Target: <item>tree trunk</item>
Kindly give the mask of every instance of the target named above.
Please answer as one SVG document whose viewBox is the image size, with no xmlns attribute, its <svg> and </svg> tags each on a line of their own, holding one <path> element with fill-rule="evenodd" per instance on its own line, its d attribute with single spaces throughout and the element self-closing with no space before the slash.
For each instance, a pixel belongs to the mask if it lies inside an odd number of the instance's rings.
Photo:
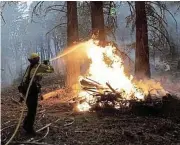
<svg viewBox="0 0 180 145">
<path fill-rule="evenodd" d="M 73 45 L 73 42 L 78 40 L 78 26 L 77 9 L 77 2 L 75 1 L 67 1 L 67 43 L 69 47 Z M 66 81 L 66 86 L 72 88 L 73 85 L 77 83 L 79 75 L 80 75 L 80 65 L 78 60 L 73 58 L 74 54 L 68 54 L 68 56 L 66 56 L 66 72 L 67 76 Z"/>
<path fill-rule="evenodd" d="M 177 69 L 180 70 L 180 60 L 178 60 L 178 64 Z"/>
<path fill-rule="evenodd" d="M 44 52 L 43 45 L 39 46 L 42 48 L 40 48 L 41 50 L 41 61 L 45 59 Z"/>
<path fill-rule="evenodd" d="M 105 41 L 105 35 L 104 26 L 104 22 L 103 7 L 103 1 L 92 1 L 90 2 L 91 6 L 91 17 L 92 27 L 92 31 L 93 35 L 95 32 L 96 34 L 98 30 L 99 32 L 99 34 L 98 39 L 103 41 L 104 39 Z"/>
<path fill-rule="evenodd" d="M 50 48 L 51 50 L 50 45 L 50 38 L 51 37 L 47 36 L 47 59 L 50 59 Z"/>
<path fill-rule="evenodd" d="M 143 1 L 137 1 L 136 3 L 135 1 L 136 17 L 136 45 L 135 62 L 135 74 L 137 78 L 150 78 L 150 71 L 149 56 L 148 39 L 147 22 L 146 12 L 145 7 L 145 2 Z"/>
<path fill-rule="evenodd" d="M 67 42 L 68 46 L 72 45 L 74 41 L 77 41 L 78 39 L 78 25 L 77 10 L 77 2 L 75 1 L 67 1 Z"/>
</svg>

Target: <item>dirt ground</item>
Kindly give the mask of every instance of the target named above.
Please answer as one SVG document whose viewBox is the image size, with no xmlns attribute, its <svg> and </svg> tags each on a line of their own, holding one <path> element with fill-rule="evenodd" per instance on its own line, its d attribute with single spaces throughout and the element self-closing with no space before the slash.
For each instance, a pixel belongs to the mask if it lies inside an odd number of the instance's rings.
<svg viewBox="0 0 180 145">
<path fill-rule="evenodd" d="M 76 113 L 72 111 L 72 107 L 67 103 L 62 103 L 60 98 L 48 99 L 50 100 L 39 101 L 38 109 L 36 118 L 35 127 L 36 131 L 40 130 L 36 137 L 27 136 L 23 130 L 21 125 L 14 139 L 11 144 L 22 144 L 63 145 L 102 145 L 139 144 L 145 145 L 146 144 L 153 144 L 151 145 L 159 144 L 163 144 L 167 145 L 170 144 L 180 144 L 180 104 L 176 105 L 173 110 L 173 114 L 165 115 L 138 115 L 133 113 L 127 112 L 123 113 L 117 112 L 111 113 L 99 111 L 100 112 L 94 112 Z M 17 124 L 20 115 L 22 104 L 18 103 L 19 95 L 17 90 L 17 86 L 13 86 L 1 92 L 1 143 L 4 144 L 6 143 L 13 133 Z M 43 90 L 45 92 L 62 87 L 62 79 L 51 79 L 51 81 L 45 78 Z"/>
</svg>

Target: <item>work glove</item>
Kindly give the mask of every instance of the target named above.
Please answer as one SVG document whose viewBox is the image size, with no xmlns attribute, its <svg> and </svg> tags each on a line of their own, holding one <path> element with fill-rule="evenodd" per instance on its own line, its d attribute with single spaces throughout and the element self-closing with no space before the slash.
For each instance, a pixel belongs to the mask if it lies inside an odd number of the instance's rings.
<svg viewBox="0 0 180 145">
<path fill-rule="evenodd" d="M 49 60 L 45 60 L 42 62 L 46 65 L 49 65 L 50 61 Z"/>
</svg>

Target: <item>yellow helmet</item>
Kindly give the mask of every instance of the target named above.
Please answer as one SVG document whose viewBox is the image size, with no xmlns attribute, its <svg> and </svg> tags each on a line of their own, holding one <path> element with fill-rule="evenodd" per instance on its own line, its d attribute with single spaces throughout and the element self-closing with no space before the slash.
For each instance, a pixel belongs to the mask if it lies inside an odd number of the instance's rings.
<svg viewBox="0 0 180 145">
<path fill-rule="evenodd" d="M 40 56 L 36 53 L 32 53 L 29 58 L 30 59 L 40 58 L 38 57 Z"/>
</svg>

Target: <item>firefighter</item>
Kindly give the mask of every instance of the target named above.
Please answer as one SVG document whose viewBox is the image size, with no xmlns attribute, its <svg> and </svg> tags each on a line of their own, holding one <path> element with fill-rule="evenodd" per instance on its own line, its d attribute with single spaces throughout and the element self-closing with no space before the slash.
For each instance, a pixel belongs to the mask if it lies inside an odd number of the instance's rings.
<svg viewBox="0 0 180 145">
<path fill-rule="evenodd" d="M 28 94 L 27 98 L 26 103 L 28 110 L 27 115 L 24 120 L 23 125 L 23 129 L 29 134 L 36 135 L 36 133 L 33 128 L 33 127 L 35 120 L 36 113 L 38 101 L 38 94 L 40 93 L 41 87 L 40 82 L 42 78 L 45 74 L 54 72 L 54 70 L 52 66 L 50 65 L 48 60 L 46 60 L 41 63 L 36 73 L 33 81 Z M 28 66 L 24 75 L 21 83 L 19 87 L 18 88 L 20 93 L 22 93 L 24 97 L 25 96 L 28 86 L 33 75 L 35 71 L 37 66 L 38 66 L 40 57 L 39 56 L 37 53 L 32 53 L 29 58 L 30 65 Z M 23 99 L 21 98 L 20 100 L 22 101 Z"/>
</svg>

